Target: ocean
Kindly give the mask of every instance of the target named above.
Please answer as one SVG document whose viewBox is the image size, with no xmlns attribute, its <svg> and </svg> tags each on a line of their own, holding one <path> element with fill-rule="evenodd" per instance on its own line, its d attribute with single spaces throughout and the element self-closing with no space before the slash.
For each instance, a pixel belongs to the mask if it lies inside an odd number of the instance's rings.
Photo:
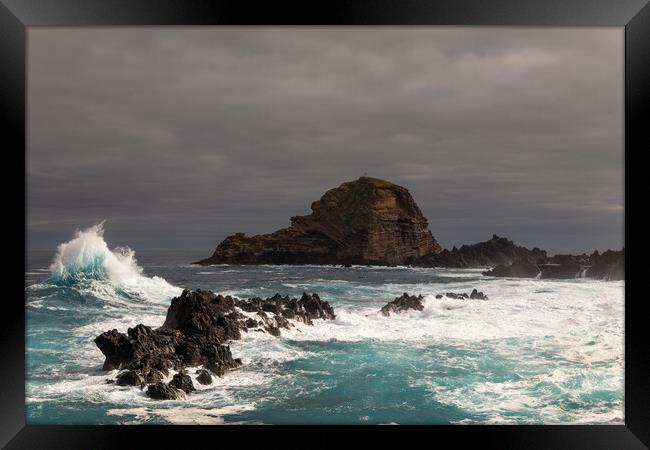
<svg viewBox="0 0 650 450">
<path fill-rule="evenodd" d="M 194 252 L 137 252 L 124 248 L 110 250 L 98 228 L 84 231 L 56 252 L 29 252 L 26 285 L 27 342 L 26 417 L 28 424 L 581 424 L 624 424 L 624 282 L 585 279 L 557 280 L 492 278 L 481 275 L 482 269 L 448 269 L 393 267 L 271 266 L 194 266 L 189 263 L 207 255 Z M 194 381 L 197 390 L 184 400 L 152 401 L 138 388 L 104 383 L 118 371 L 102 372 L 103 356 L 92 340 L 100 333 L 115 328 L 122 332 L 139 323 L 160 327 L 172 298 L 185 289 L 201 288 L 242 298 L 269 297 L 276 293 L 299 298 L 303 292 L 316 293 L 335 308 L 335 321 L 315 320 L 313 326 L 297 323 L 279 337 L 257 332 L 242 333 L 242 339 L 230 344 L 233 357 L 242 359 L 244 364 L 206 387 Z M 424 310 L 381 316 L 378 309 L 404 292 L 425 295 Z M 469 292 L 475 288 L 489 296 L 489 301 L 436 299 L 435 294 Z"/>
</svg>

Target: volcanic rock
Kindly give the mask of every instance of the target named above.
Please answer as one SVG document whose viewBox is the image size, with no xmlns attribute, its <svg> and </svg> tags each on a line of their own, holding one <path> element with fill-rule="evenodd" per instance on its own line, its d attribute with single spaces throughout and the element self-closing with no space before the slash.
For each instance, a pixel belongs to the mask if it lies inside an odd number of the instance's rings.
<svg viewBox="0 0 650 450">
<path fill-rule="evenodd" d="M 211 376 L 209 371 L 202 369 L 201 369 L 196 372 L 197 374 L 197 382 L 198 382 L 203 385 L 208 385 L 212 383 L 212 376 Z"/>
<path fill-rule="evenodd" d="M 234 310 L 235 300 L 229 296 L 216 295 L 209 291 L 198 289 L 194 291 L 184 290 L 180 296 L 173 298 L 162 327 L 166 329 L 176 329 L 187 335 L 203 335 L 217 338 L 222 341 L 240 339 L 240 325 L 238 321 L 243 317 Z"/>
<path fill-rule="evenodd" d="M 147 375 L 145 380 L 146 384 L 155 384 L 162 381 L 164 377 L 163 373 L 161 371 L 153 369 L 149 371 Z"/>
<path fill-rule="evenodd" d="M 488 299 L 487 295 L 483 294 L 483 292 L 480 292 L 475 289 L 474 288 L 470 294 L 464 293 L 459 293 L 447 292 L 444 296 L 449 298 L 456 299 L 475 299 L 486 300 Z M 442 296 L 436 296 L 436 298 L 442 298 Z"/>
<path fill-rule="evenodd" d="M 314 319 L 322 319 L 331 320 L 335 319 L 334 309 L 327 302 L 321 300 L 317 293 L 311 294 L 303 293 L 300 299 L 291 299 L 287 296 L 283 297 L 278 294 L 264 300 L 258 297 L 250 299 L 246 301 L 240 300 L 235 300 L 235 306 L 247 312 L 256 313 L 261 319 L 262 323 L 276 327 L 283 328 L 288 328 L 289 323 L 286 318 L 303 322 L 306 324 L 312 324 Z M 276 315 L 275 318 L 270 318 L 265 312 L 270 312 Z M 244 324 L 252 323 L 253 319 L 248 319 Z"/>
<path fill-rule="evenodd" d="M 249 325 L 262 326 L 271 334 L 278 336 L 281 328 L 286 329 L 293 325 L 286 315 L 310 325 L 314 319 L 335 319 L 333 307 L 314 294 L 304 293 L 299 300 L 278 295 L 264 300 L 255 298 L 244 301 L 228 296 L 223 296 L 199 289 L 195 291 L 184 290 L 181 295 L 172 299 L 165 321 L 161 327 L 156 329 L 141 324 L 129 329 L 126 334 L 114 330 L 106 331 L 95 338 L 95 343 L 106 358 L 103 366 L 104 370 L 124 369 L 116 378 L 116 384 L 142 386 L 150 384 L 151 391 L 146 394 L 153 398 L 179 398 L 176 389 L 188 394 L 195 389 L 190 378 L 183 368 L 202 365 L 217 376 L 223 376 L 227 370 L 235 368 L 242 364 L 241 359 L 233 358 L 227 342 L 241 338 L 240 330 L 245 330 Z M 171 368 L 178 371 L 167 387 L 162 381 Z M 261 322 L 246 317 L 240 310 L 259 313 Z"/>
<path fill-rule="evenodd" d="M 245 324 L 246 328 L 254 328 L 258 326 L 258 322 L 255 320 L 251 318 L 250 318 L 246 320 Z"/>
<path fill-rule="evenodd" d="M 537 248 L 530 250 L 524 247 L 518 246 L 506 238 L 493 235 L 491 240 L 474 244 L 461 246 L 460 249 L 453 247 L 451 251 L 446 249 L 438 253 L 434 253 L 419 257 L 407 259 L 406 263 L 414 266 L 425 267 L 444 267 L 459 268 L 489 266 L 508 265 L 516 261 L 523 261 L 534 264 L 547 258 L 546 252 Z"/>
<path fill-rule="evenodd" d="M 141 376 L 135 371 L 131 370 L 127 370 L 119 373 L 116 377 L 115 384 L 122 386 L 137 386 L 144 387 L 145 383 Z"/>
<path fill-rule="evenodd" d="M 587 261 L 586 255 L 577 256 L 569 255 L 555 255 L 555 256 L 547 260 L 546 264 L 540 264 L 539 266 L 541 273 L 540 278 L 545 279 L 572 279 L 578 277 L 585 267 L 584 265 Z"/>
<path fill-rule="evenodd" d="M 438 294 L 434 297 L 437 299 L 441 299 L 444 297 L 455 299 L 471 299 L 488 300 L 488 296 L 481 292 L 476 290 L 478 289 L 473 289 L 470 294 L 464 293 L 458 293 L 448 292 L 444 294 Z"/>
<path fill-rule="evenodd" d="M 482 292 L 478 291 L 475 289 L 474 288 L 470 294 L 469 298 L 472 299 L 486 300 L 489 298 Z"/>
<path fill-rule="evenodd" d="M 490 270 L 481 273 L 486 276 L 503 277 L 539 278 L 546 279 L 570 279 L 582 276 L 590 278 L 612 280 L 624 280 L 624 249 L 620 251 L 613 251 L 609 250 L 601 254 L 597 251 L 590 255 L 571 255 L 563 254 L 543 258 L 534 263 L 527 260 L 518 260 L 509 265 L 498 265 Z"/>
<path fill-rule="evenodd" d="M 518 260 L 509 265 L 498 265 L 490 270 L 482 272 L 483 275 L 495 277 L 505 277 L 528 278 L 535 278 L 540 273 L 540 269 L 536 264 L 523 260 Z"/>
<path fill-rule="evenodd" d="M 423 302 L 423 295 L 411 296 L 407 293 L 403 293 L 402 297 L 398 297 L 381 308 L 380 312 L 385 316 L 390 316 L 390 312 L 397 313 L 408 310 L 416 310 L 421 311 L 424 309 Z"/>
<path fill-rule="evenodd" d="M 170 400 L 181 399 L 185 398 L 185 393 L 181 390 L 167 384 L 161 382 L 155 384 L 149 385 L 146 391 L 146 395 L 153 399 L 158 400 Z"/>
<path fill-rule="evenodd" d="M 194 387 L 191 377 L 182 371 L 173 376 L 172 380 L 169 382 L 169 386 L 171 386 L 183 391 L 188 394 L 196 390 Z"/>
<path fill-rule="evenodd" d="M 590 262 L 591 266 L 586 270 L 586 276 L 592 278 L 612 280 L 625 280 L 625 253 L 624 249 L 620 251 L 616 251 L 608 250 L 601 254 L 596 251 L 590 257 Z"/>
<path fill-rule="evenodd" d="M 248 237 L 241 233 L 231 235 L 219 244 L 211 257 L 197 262 L 202 265 L 217 264 L 359 264 L 392 265 L 403 264 L 406 260 L 440 252 L 441 248 L 428 229 L 428 222 L 407 189 L 383 180 L 362 176 L 358 180 L 344 183 L 338 187 L 328 191 L 317 201 L 311 204 L 312 214 L 292 217 L 290 226 L 272 233 Z"/>
</svg>

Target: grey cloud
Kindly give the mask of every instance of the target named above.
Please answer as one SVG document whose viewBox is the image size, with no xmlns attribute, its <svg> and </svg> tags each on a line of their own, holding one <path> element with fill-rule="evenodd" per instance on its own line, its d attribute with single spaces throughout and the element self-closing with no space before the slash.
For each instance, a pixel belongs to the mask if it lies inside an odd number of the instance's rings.
<svg viewBox="0 0 650 450">
<path fill-rule="evenodd" d="M 327 189 L 366 173 L 409 187 L 422 208 L 437 239 L 446 247 L 488 239 L 492 233 L 504 234 L 525 245 L 546 248 L 553 253 L 622 247 L 623 193 L 623 33 L 621 29 L 416 28 L 173 28 L 29 29 L 28 222 L 31 246 L 50 249 L 76 229 L 107 218 L 107 238 L 137 248 L 179 248 L 211 250 L 223 237 L 233 232 L 262 233 L 287 225 L 289 216 L 308 212 L 310 203 Z"/>
</svg>

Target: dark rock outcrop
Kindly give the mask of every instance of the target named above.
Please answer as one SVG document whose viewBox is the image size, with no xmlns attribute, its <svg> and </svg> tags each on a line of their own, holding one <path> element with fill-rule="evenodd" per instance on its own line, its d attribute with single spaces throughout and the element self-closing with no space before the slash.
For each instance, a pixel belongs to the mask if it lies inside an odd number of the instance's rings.
<svg viewBox="0 0 650 450">
<path fill-rule="evenodd" d="M 383 316 L 390 316 L 391 313 L 398 313 L 409 310 L 413 310 L 422 311 L 424 308 L 423 297 L 422 295 L 412 296 L 407 293 L 403 293 L 402 297 L 398 297 L 381 308 L 380 311 Z M 464 293 L 455 293 L 449 292 L 445 294 L 437 294 L 435 298 L 440 299 L 446 297 L 454 299 L 467 299 L 488 300 L 488 296 L 474 288 L 470 294 Z"/>
<path fill-rule="evenodd" d="M 150 370 L 147 375 L 145 381 L 146 384 L 154 384 L 162 381 L 164 377 L 163 373 L 159 370 Z"/>
<path fill-rule="evenodd" d="M 188 394 L 196 390 L 194 387 L 191 377 L 183 371 L 181 371 L 173 376 L 172 380 L 169 383 L 169 385 L 177 389 L 181 390 L 187 394 Z"/>
<path fill-rule="evenodd" d="M 212 376 L 211 376 L 209 371 L 204 369 L 201 369 L 196 372 L 197 374 L 197 382 L 203 385 L 208 385 L 212 383 Z"/>
<path fill-rule="evenodd" d="M 197 262 L 202 265 L 217 264 L 346 264 L 395 265 L 430 254 L 440 252 L 441 248 L 428 229 L 428 222 L 407 189 L 383 180 L 361 176 L 357 181 L 348 182 L 328 191 L 317 201 L 311 204 L 312 214 L 292 217 L 290 226 L 272 233 L 248 237 L 241 233 L 230 236 L 220 243 L 211 257 Z"/>
<path fill-rule="evenodd" d="M 122 374 L 118 375 L 118 382 L 133 384 L 156 383 L 169 374 L 170 369 L 180 371 L 186 366 L 201 365 L 222 367 L 221 374 L 228 368 L 234 368 L 238 366 L 237 362 L 233 359 L 229 348 L 220 337 L 227 333 L 216 331 L 212 331 L 205 334 L 185 334 L 177 329 L 160 328 L 156 329 L 140 324 L 133 328 L 129 328 L 126 335 L 113 330 L 101 334 L 94 340 L 106 358 L 104 365 L 104 370 L 116 369 L 128 369 Z"/>
<path fill-rule="evenodd" d="M 481 292 L 476 290 L 478 289 L 473 289 L 470 294 L 464 293 L 458 293 L 448 292 L 443 295 L 441 294 L 436 295 L 436 299 L 440 299 L 444 297 L 455 299 L 469 299 L 488 300 L 488 296 Z"/>
<path fill-rule="evenodd" d="M 531 262 L 518 260 L 509 265 L 498 265 L 490 270 L 482 272 L 483 275 L 497 277 L 536 278 L 540 273 L 539 267 L 535 264 Z"/>
<path fill-rule="evenodd" d="M 105 361 L 103 364 L 103 370 L 108 370 L 119 369 L 123 362 L 131 359 L 131 354 L 133 350 L 128 337 L 114 329 L 103 333 L 95 338 L 94 342 L 106 357 Z"/>
<path fill-rule="evenodd" d="M 184 399 L 186 394 L 182 391 L 168 384 L 161 382 L 159 382 L 148 386 L 146 391 L 146 395 L 153 399 L 158 400 L 169 400 Z"/>
<path fill-rule="evenodd" d="M 411 296 L 407 293 L 403 293 L 402 297 L 398 297 L 381 308 L 380 312 L 385 316 L 390 316 L 390 313 L 397 313 L 402 312 L 408 310 L 413 310 L 422 311 L 424 307 L 423 304 L 423 295 Z"/>
<path fill-rule="evenodd" d="M 482 292 L 478 291 L 475 289 L 473 289 L 471 293 L 469 298 L 471 299 L 488 300 L 488 296 L 486 295 Z"/>
<path fill-rule="evenodd" d="M 559 254 L 547 259 L 544 264 L 540 264 L 539 266 L 541 273 L 540 278 L 545 279 L 570 279 L 580 277 L 589 265 L 589 258 L 586 254 L 580 255 L 567 255 Z"/>
<path fill-rule="evenodd" d="M 530 250 L 524 247 L 515 245 L 512 240 L 494 235 L 491 240 L 469 245 L 463 245 L 458 250 L 455 246 L 451 251 L 446 249 L 438 253 L 431 254 L 407 260 L 407 264 L 422 267 L 443 267 L 460 268 L 505 265 L 511 264 L 515 261 L 525 261 L 533 264 L 546 259 L 546 252 L 537 248 Z"/>
<path fill-rule="evenodd" d="M 235 299 L 229 296 L 216 295 L 209 291 L 198 289 L 194 291 L 184 290 L 180 296 L 172 299 L 165 321 L 162 326 L 163 329 L 177 330 L 186 335 L 202 335 L 222 341 L 240 339 L 240 321 L 245 317 L 235 311 Z"/>
<path fill-rule="evenodd" d="M 115 383 L 120 386 L 137 386 L 141 387 L 141 388 L 145 386 L 145 381 L 136 371 L 132 370 L 128 370 L 121 372 L 116 376 Z"/>
<path fill-rule="evenodd" d="M 95 338 L 95 343 L 106 358 L 103 366 L 104 370 L 122 369 L 115 381 L 119 385 L 144 387 L 148 383 L 147 396 L 158 399 L 171 399 L 180 398 L 177 391 L 188 394 L 195 390 L 191 377 L 184 372 L 184 367 L 204 365 L 205 369 L 197 381 L 211 383 L 211 377 L 209 371 L 218 376 L 223 376 L 227 370 L 238 367 L 242 363 L 240 359 L 233 358 L 227 342 L 239 339 L 242 331 L 247 331 L 250 326 L 263 328 L 271 334 L 278 336 L 281 328 L 286 329 L 293 325 L 286 317 L 309 324 L 316 319 L 335 319 L 334 309 L 328 303 L 321 300 L 317 294 L 303 294 L 299 300 L 278 295 L 267 299 L 254 298 L 244 301 L 228 296 L 217 295 L 200 289 L 195 291 L 184 290 L 181 295 L 172 299 L 165 321 L 161 327 L 156 329 L 141 324 L 129 329 L 126 334 L 114 330 L 106 331 Z M 172 369 L 178 372 L 166 386 L 162 381 Z M 256 313 L 260 321 L 246 317 L 240 310 Z"/>
<path fill-rule="evenodd" d="M 235 305 L 244 311 L 258 314 L 259 318 L 258 325 L 275 326 L 281 328 L 288 328 L 289 323 L 286 319 L 296 320 L 311 325 L 313 319 L 327 319 L 331 320 L 335 319 L 334 309 L 328 303 L 321 300 L 317 294 L 310 294 L 304 293 L 300 299 L 291 299 L 287 296 L 283 297 L 278 294 L 264 300 L 258 297 L 250 299 L 246 301 L 240 300 L 235 300 Z M 245 323 L 246 327 L 250 328 L 255 319 L 247 319 Z M 266 312 L 275 314 L 274 318 L 269 317 Z"/>
<path fill-rule="evenodd" d="M 616 251 L 608 250 L 600 254 L 596 250 L 590 257 L 590 266 L 586 272 L 586 276 L 591 278 L 611 280 L 625 280 L 625 250 L 623 249 L 620 251 Z"/>
<path fill-rule="evenodd" d="M 579 276 L 583 268 L 581 265 L 573 262 L 565 262 L 563 263 L 557 263 L 543 264 L 539 266 L 541 271 L 540 279 L 573 279 Z"/>
<path fill-rule="evenodd" d="M 501 277 L 526 278 L 557 279 L 572 279 L 578 277 L 586 268 L 585 262 L 580 257 L 568 255 L 560 255 L 542 260 L 537 264 L 522 260 L 516 261 L 511 264 L 505 265 L 498 265 L 490 270 L 481 273 L 486 276 Z"/>
<path fill-rule="evenodd" d="M 509 265 L 498 265 L 490 270 L 482 272 L 485 276 L 504 277 L 512 277 L 533 278 L 538 277 L 544 279 L 571 279 L 581 277 L 610 280 L 624 280 L 625 255 L 624 250 L 618 251 L 609 250 L 601 254 L 597 251 L 590 255 L 557 255 L 539 260 L 536 264 L 526 260 L 519 260 Z"/>
</svg>

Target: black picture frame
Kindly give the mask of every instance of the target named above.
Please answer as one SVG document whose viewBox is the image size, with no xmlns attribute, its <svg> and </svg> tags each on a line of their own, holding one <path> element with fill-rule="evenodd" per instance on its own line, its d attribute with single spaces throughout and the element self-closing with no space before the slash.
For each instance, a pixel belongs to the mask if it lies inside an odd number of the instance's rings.
<svg viewBox="0 0 650 450">
<path fill-rule="evenodd" d="M 453 0 L 437 1 L 415 0 L 370 0 L 306 2 L 270 2 L 187 0 L 182 2 L 170 0 L 0 0 L 0 107 L 6 174 L 24 175 L 23 184 L 3 176 L 5 197 L 12 200 L 6 211 L 12 211 L 4 221 L 11 246 L 20 247 L 18 236 L 25 232 L 22 252 L 27 251 L 26 226 L 26 68 L 27 28 L 47 26 L 226 25 L 413 25 L 601 26 L 625 27 L 625 198 L 642 189 L 640 157 L 650 148 L 647 136 L 650 93 L 650 7 L 645 0 L 582 0 L 578 1 L 554 0 Z M 3 349 L 0 401 L 1 414 L 0 443 L 8 448 L 97 448 L 132 447 L 137 438 L 151 447 L 186 445 L 199 445 L 197 439 L 221 445 L 224 437 L 241 439 L 242 444 L 263 445 L 279 433 L 290 435 L 302 431 L 305 444 L 337 444 L 336 433 L 374 433 L 381 439 L 415 443 L 415 434 L 426 442 L 439 444 L 441 438 L 451 440 L 455 446 L 470 443 L 490 448 L 587 448 L 591 449 L 644 448 L 650 444 L 650 352 L 647 344 L 645 298 L 632 296 L 633 290 L 640 287 L 640 269 L 628 260 L 643 252 L 641 242 L 627 225 L 642 220 L 636 207 L 626 200 L 625 215 L 626 278 L 625 351 L 625 424 L 616 426 L 474 426 L 366 427 L 270 427 L 118 426 L 25 426 L 25 291 L 19 280 L 26 271 L 9 261 L 2 303 L 3 310 L 0 337 Z M 17 219 L 19 208 L 25 208 L 24 221 Z M 5 251 L 10 255 L 21 252 L 13 249 Z"/>
</svg>

